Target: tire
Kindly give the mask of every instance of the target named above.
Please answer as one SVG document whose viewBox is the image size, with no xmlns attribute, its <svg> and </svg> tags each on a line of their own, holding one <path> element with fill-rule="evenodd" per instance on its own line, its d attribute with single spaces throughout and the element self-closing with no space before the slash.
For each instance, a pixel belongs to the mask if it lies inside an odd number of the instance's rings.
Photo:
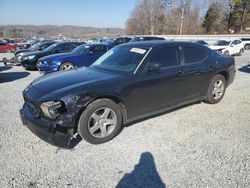
<svg viewBox="0 0 250 188">
<path fill-rule="evenodd" d="M 82 113 L 79 119 L 77 130 L 79 134 L 83 139 L 92 144 L 101 144 L 107 142 L 111 140 L 121 131 L 122 123 L 122 117 L 121 108 L 118 104 L 111 100 L 107 99 L 98 99 L 87 106 L 87 107 Z"/>
<path fill-rule="evenodd" d="M 229 51 L 227 49 L 224 53 L 224 55 L 229 55 Z"/>
<path fill-rule="evenodd" d="M 224 96 L 226 89 L 226 81 L 223 75 L 218 74 L 211 80 L 206 97 L 205 103 L 214 104 L 219 103 L 222 99 Z M 221 84 L 221 87 L 218 85 Z M 217 88 L 216 90 L 216 86 L 217 84 Z"/>
<path fill-rule="evenodd" d="M 66 63 L 62 63 L 59 69 L 61 71 L 66 71 L 75 69 L 75 65 L 70 62 L 64 62 Z"/>
<path fill-rule="evenodd" d="M 249 50 L 250 48 L 250 44 L 246 44 L 244 48 L 246 49 L 244 50 Z"/>
<path fill-rule="evenodd" d="M 244 49 L 242 49 L 240 50 L 238 55 L 241 56 L 243 55 L 244 51 Z"/>
</svg>

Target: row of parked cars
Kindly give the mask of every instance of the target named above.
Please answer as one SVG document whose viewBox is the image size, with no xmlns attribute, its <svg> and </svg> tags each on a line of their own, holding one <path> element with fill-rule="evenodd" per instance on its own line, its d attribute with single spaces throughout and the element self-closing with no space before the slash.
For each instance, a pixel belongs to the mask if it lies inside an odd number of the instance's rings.
<svg viewBox="0 0 250 188">
<path fill-rule="evenodd" d="M 34 45 L 27 49 L 20 49 L 15 51 L 15 56 L 13 60 L 16 65 L 22 65 L 26 69 L 35 70 L 39 70 L 41 74 L 46 74 L 58 71 L 69 70 L 79 68 L 77 67 L 89 66 L 105 53 L 113 47 L 121 44 L 141 41 L 160 40 L 166 40 L 162 37 L 150 36 L 137 36 L 132 38 L 128 37 L 121 37 L 114 39 L 110 40 L 110 39 L 101 40 L 97 43 L 88 43 L 82 42 L 64 41 L 60 42 L 49 40 L 45 40 Z M 250 49 L 250 38 L 243 38 L 245 39 L 223 40 L 219 40 L 216 44 L 210 45 L 206 42 L 201 40 L 191 41 L 192 42 L 201 45 L 207 46 L 213 50 L 226 55 L 241 55 L 244 53 L 244 49 Z"/>
<path fill-rule="evenodd" d="M 146 37 L 133 37 L 135 38 L 123 37 L 117 38 L 114 40 L 104 41 L 97 43 L 87 44 L 84 42 L 78 42 L 66 41 L 62 42 L 48 41 L 39 43 L 27 49 L 16 50 L 14 60 L 17 65 L 21 65 L 27 69 L 38 69 L 41 73 L 46 74 L 62 70 L 69 70 L 85 66 L 90 66 L 94 62 L 101 56 L 113 47 L 124 43 L 133 42 L 152 40 L 166 40 L 161 37 L 153 37 L 150 36 Z"/>
</svg>

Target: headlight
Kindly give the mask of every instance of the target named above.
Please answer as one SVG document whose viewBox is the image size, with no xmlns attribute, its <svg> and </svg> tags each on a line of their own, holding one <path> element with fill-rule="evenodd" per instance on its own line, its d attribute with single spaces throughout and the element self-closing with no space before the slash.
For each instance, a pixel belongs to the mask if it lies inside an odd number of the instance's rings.
<svg viewBox="0 0 250 188">
<path fill-rule="evenodd" d="M 44 116 L 51 119 L 56 119 L 60 114 L 61 113 L 63 112 L 63 103 L 60 101 L 49 101 L 47 102 L 43 102 L 40 106 Z"/>
<path fill-rule="evenodd" d="M 36 56 L 34 55 L 30 55 L 32 56 L 27 56 L 23 58 L 26 60 L 28 59 L 31 60 Z"/>
</svg>

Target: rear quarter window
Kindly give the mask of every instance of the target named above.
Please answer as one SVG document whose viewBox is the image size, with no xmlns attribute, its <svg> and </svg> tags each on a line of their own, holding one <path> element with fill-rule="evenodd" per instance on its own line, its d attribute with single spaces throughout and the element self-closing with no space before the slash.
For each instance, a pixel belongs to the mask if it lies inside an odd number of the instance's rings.
<svg viewBox="0 0 250 188">
<path fill-rule="evenodd" d="M 207 54 L 205 49 L 197 47 L 185 46 L 183 46 L 182 49 L 183 49 L 184 61 L 185 64 L 200 63 L 204 61 L 207 57 Z"/>
</svg>

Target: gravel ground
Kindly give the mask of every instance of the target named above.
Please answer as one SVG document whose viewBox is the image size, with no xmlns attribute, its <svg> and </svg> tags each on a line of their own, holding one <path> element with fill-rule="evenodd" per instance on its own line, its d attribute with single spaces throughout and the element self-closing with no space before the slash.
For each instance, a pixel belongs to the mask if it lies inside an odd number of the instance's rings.
<svg viewBox="0 0 250 188">
<path fill-rule="evenodd" d="M 242 57 L 236 57 L 237 72 L 235 81 L 227 90 L 224 98 L 218 105 L 210 105 L 202 103 L 188 106 L 135 124 L 125 128 L 116 138 L 109 142 L 101 145 L 92 145 L 82 141 L 71 150 L 60 149 L 42 141 L 21 124 L 18 111 L 23 105 L 22 90 L 35 78 L 40 74 L 35 71 L 26 72 L 22 67 L 4 67 L 0 64 L 0 157 L 0 187 L 93 187 L 97 188 L 124 187 L 244 187 L 250 187 L 250 118 L 249 114 L 250 104 L 249 96 L 250 92 L 250 72 L 245 67 L 250 56 L 250 51 L 246 51 Z M 0 58 L 6 54 L 0 54 Z"/>
</svg>

